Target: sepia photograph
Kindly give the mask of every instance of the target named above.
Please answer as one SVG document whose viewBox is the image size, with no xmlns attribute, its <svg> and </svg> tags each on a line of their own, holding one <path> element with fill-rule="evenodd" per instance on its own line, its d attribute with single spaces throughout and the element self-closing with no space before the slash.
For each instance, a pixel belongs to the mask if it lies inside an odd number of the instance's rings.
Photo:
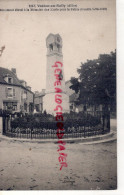
<svg viewBox="0 0 124 195">
<path fill-rule="evenodd" d="M 79 0 L 75 1 L 71 0 L 0 0 L 0 182 L 0 191 L 39 190 L 117 190 L 117 108 L 116 85 L 117 81 L 116 76 L 116 0 Z"/>
</svg>

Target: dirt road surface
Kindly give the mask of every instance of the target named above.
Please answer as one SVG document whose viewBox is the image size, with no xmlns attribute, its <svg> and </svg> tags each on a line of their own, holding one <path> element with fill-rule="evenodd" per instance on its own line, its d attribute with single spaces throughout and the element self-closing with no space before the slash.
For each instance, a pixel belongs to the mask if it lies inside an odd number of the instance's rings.
<svg viewBox="0 0 124 195">
<path fill-rule="evenodd" d="M 58 159 L 59 155 L 57 151 L 59 145 L 52 143 L 32 143 L 12 141 L 2 140 L 0 142 L 0 190 L 91 190 L 107 190 L 116 189 L 116 151 L 116 141 L 105 143 L 85 145 L 81 143 L 66 144 L 66 148 L 65 153 L 67 153 L 67 159 L 68 167 L 63 167 L 61 171 L 59 170 L 60 166 Z"/>
</svg>

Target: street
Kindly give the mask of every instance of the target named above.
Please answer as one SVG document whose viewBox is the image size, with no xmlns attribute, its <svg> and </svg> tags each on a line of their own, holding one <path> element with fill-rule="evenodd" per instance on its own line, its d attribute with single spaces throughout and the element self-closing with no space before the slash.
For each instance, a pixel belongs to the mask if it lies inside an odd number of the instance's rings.
<svg viewBox="0 0 124 195">
<path fill-rule="evenodd" d="M 60 164 L 58 160 L 59 154 L 57 151 L 59 145 L 52 143 L 31 143 L 14 141 L 0 140 L 0 190 L 109 190 L 116 189 L 117 185 L 116 176 L 117 176 L 116 149 L 116 141 L 106 143 L 92 144 L 84 144 L 80 143 L 66 144 L 65 147 L 64 153 L 67 153 L 67 161 L 68 167 L 63 167 L 61 171 L 59 170 Z"/>
</svg>

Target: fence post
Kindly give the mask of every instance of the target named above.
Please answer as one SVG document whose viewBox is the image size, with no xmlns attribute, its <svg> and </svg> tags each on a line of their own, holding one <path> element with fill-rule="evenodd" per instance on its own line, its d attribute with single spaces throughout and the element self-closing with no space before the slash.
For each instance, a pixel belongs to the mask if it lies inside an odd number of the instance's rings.
<svg viewBox="0 0 124 195">
<path fill-rule="evenodd" d="M 107 129 L 110 133 L 110 112 L 108 110 L 107 115 Z"/>
<path fill-rule="evenodd" d="M 31 125 L 31 140 L 32 138 L 33 127 Z"/>
<path fill-rule="evenodd" d="M 105 130 L 109 132 L 110 132 L 110 112 L 108 111 L 104 111 L 103 114 L 103 134 Z"/>
<path fill-rule="evenodd" d="M 2 134 L 5 135 L 6 134 L 6 130 L 5 125 L 6 127 L 5 122 L 5 116 L 2 117 L 3 121 L 3 130 Z"/>
<path fill-rule="evenodd" d="M 104 130 L 105 124 L 105 113 L 103 111 L 102 116 L 102 120 L 103 130 L 103 134 L 104 132 L 105 128 Z"/>
<path fill-rule="evenodd" d="M 85 124 L 84 126 L 84 138 L 86 138 L 86 135 L 85 132 L 86 134 L 85 129 Z"/>
</svg>

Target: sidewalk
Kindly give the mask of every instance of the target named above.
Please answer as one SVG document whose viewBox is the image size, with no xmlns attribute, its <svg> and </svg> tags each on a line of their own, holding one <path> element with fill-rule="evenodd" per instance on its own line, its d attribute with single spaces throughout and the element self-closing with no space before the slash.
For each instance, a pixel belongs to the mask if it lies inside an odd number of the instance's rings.
<svg viewBox="0 0 124 195">
<path fill-rule="evenodd" d="M 105 142 L 108 142 L 116 140 L 117 138 L 116 132 L 113 130 L 111 130 L 111 132 L 107 134 L 103 135 L 100 135 L 88 137 L 84 138 L 85 137 L 75 138 L 67 138 L 63 140 L 67 143 L 79 143 L 81 142 L 83 144 L 93 144 Z M 3 140 L 9 141 L 12 142 L 17 142 L 15 141 L 23 143 L 24 142 L 39 143 L 57 143 L 58 141 L 58 139 L 28 139 L 20 138 L 22 139 L 18 138 L 13 138 L 2 135 L 0 135 L 0 141 Z"/>
</svg>

